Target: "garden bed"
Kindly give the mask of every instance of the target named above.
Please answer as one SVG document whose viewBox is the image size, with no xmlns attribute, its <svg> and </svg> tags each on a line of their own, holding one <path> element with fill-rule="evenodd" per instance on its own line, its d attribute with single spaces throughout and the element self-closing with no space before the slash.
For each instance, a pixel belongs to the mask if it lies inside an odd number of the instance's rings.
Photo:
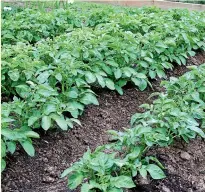
<svg viewBox="0 0 205 192">
<path fill-rule="evenodd" d="M 186 10 L 165 10 L 155 7 L 136 8 L 84 3 L 80 4 L 57 3 L 50 5 L 42 3 L 38 5 L 31 3 L 28 8 L 4 7 L 2 18 L 2 91 L 1 164 L 3 191 L 50 191 L 66 191 L 81 192 L 165 191 L 204 191 L 204 141 L 198 137 L 205 138 L 204 130 L 205 126 L 205 52 L 199 52 L 205 49 L 205 12 L 193 12 Z M 182 140 L 188 142 L 194 138 L 197 139 L 186 145 Z M 69 182 L 66 187 L 66 179 L 60 179 L 60 174 L 62 178 L 67 177 Z M 198 67 L 185 67 L 189 65 L 199 65 L 204 64 Z M 160 87 L 160 82 L 165 79 L 162 87 Z M 168 79 L 172 76 L 178 77 Z"/>
<path fill-rule="evenodd" d="M 142 92 L 128 85 L 125 89 L 124 95 L 120 96 L 117 92 L 104 90 L 97 90 L 100 106 L 88 106 L 81 118 L 82 127 L 78 126 L 67 132 L 57 132 L 50 131 L 42 133 L 41 139 L 34 142 L 36 153 L 35 157 L 28 157 L 22 149 L 18 149 L 13 156 L 8 156 L 7 163 L 7 171 L 2 174 L 2 187 L 3 191 L 24 191 L 35 192 L 39 191 L 52 192 L 58 192 L 69 191 L 66 187 L 66 181 L 59 178 L 61 172 L 66 168 L 79 159 L 88 148 L 94 149 L 98 146 L 108 142 L 109 140 L 106 131 L 112 129 L 118 130 L 128 126 L 130 118 L 135 112 L 143 112 L 139 106 L 144 103 L 150 103 L 149 97 L 151 93 L 162 90 L 160 86 L 160 80 L 152 82 L 153 90 L 149 88 Z M 203 163 L 205 160 L 205 142 L 201 139 L 197 139 L 187 144 L 181 141 L 176 142 L 172 147 L 154 149 L 148 153 L 155 154 L 165 166 L 167 178 L 163 180 L 154 181 L 144 180 L 140 179 L 138 189 L 133 189 L 130 191 L 162 191 L 166 192 L 195 191 L 203 191 L 205 188 L 205 166 Z M 196 56 L 188 59 L 188 65 L 198 65 L 205 62 L 205 53 L 198 53 Z M 173 71 L 168 71 L 167 76 L 180 76 L 187 71 L 186 66 L 176 66 Z"/>
</svg>

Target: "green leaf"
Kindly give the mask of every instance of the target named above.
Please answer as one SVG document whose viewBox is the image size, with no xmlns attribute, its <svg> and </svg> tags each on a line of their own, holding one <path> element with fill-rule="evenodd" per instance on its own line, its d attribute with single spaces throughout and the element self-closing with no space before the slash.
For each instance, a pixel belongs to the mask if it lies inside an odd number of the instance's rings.
<svg viewBox="0 0 205 192">
<path fill-rule="evenodd" d="M 42 84 L 48 81 L 48 79 L 51 73 L 49 72 L 51 71 L 45 71 L 41 73 L 37 78 L 38 82 L 41 84 Z"/>
<path fill-rule="evenodd" d="M 5 167 L 6 169 L 6 164 L 5 160 L 1 158 L 1 172 L 4 171 Z"/>
<path fill-rule="evenodd" d="M 48 116 L 43 116 L 42 118 L 41 125 L 44 130 L 48 130 L 51 126 L 51 118 Z"/>
<path fill-rule="evenodd" d="M 188 43 L 190 42 L 188 38 L 186 33 L 181 33 L 183 37 L 183 38 L 187 44 Z"/>
<path fill-rule="evenodd" d="M 125 59 L 126 63 L 129 63 L 129 59 L 127 55 L 123 55 L 124 59 Z"/>
<path fill-rule="evenodd" d="M 126 85 L 127 84 L 127 80 L 123 79 L 121 79 L 116 83 L 121 87 L 122 87 Z"/>
<path fill-rule="evenodd" d="M 31 79 L 34 73 L 35 72 L 28 70 L 24 70 L 26 71 L 23 71 L 25 75 L 27 80 Z"/>
<path fill-rule="evenodd" d="M 72 119 L 66 118 L 66 121 L 69 128 L 73 128 L 73 122 L 70 120 Z"/>
<path fill-rule="evenodd" d="M 164 71 L 159 69 L 156 70 L 158 77 L 159 75 L 159 78 L 165 77 L 166 76 Z"/>
<path fill-rule="evenodd" d="M 139 169 L 139 172 L 142 177 L 146 179 L 147 175 L 147 170 L 146 169 L 142 167 L 142 168 Z"/>
<path fill-rule="evenodd" d="M 203 93 L 205 93 L 205 87 L 199 87 L 198 92 Z"/>
<path fill-rule="evenodd" d="M 74 171 L 74 167 L 70 167 L 63 171 L 62 175 L 61 173 L 61 178 L 62 178 L 68 175 L 73 171 Z"/>
<path fill-rule="evenodd" d="M 1 138 L 1 157 L 5 157 L 6 155 L 6 146 L 3 140 Z"/>
<path fill-rule="evenodd" d="M 132 72 L 130 71 L 128 67 L 127 68 L 123 68 L 123 72 L 126 77 L 130 78 L 132 76 Z"/>
<path fill-rule="evenodd" d="M 58 126 L 63 130 L 67 130 L 68 129 L 68 125 L 66 120 L 65 120 L 63 116 L 55 115 L 51 115 L 51 118 L 55 120 Z"/>
<path fill-rule="evenodd" d="M 104 65 L 101 65 L 103 70 L 107 73 L 107 74 L 112 75 L 112 69 L 108 66 L 106 64 L 102 64 Z"/>
<path fill-rule="evenodd" d="M 13 69 L 15 70 L 8 71 L 8 74 L 9 76 L 12 81 L 18 81 L 18 80 L 20 76 L 18 69 Z"/>
<path fill-rule="evenodd" d="M 177 64 L 181 65 L 181 60 L 177 57 L 175 57 L 175 59 L 177 63 Z"/>
<path fill-rule="evenodd" d="M 55 76 L 55 77 L 60 83 L 62 81 L 62 77 L 61 73 L 57 73 Z"/>
<path fill-rule="evenodd" d="M 102 190 L 102 186 L 101 188 L 102 185 L 96 182 L 95 177 L 94 180 L 90 180 L 89 184 L 89 188 L 92 189 L 94 188 Z"/>
<path fill-rule="evenodd" d="M 9 148 L 7 148 L 10 153 L 13 154 L 15 152 L 16 148 L 16 143 L 14 141 L 10 141 L 8 142 L 7 143 L 7 147 Z"/>
<path fill-rule="evenodd" d="M 31 90 L 29 86 L 25 85 L 18 85 L 17 87 L 16 85 L 16 90 L 19 95 L 23 98 L 26 98 L 30 96 L 30 94 Z"/>
<path fill-rule="evenodd" d="M 131 172 L 132 170 L 132 177 L 135 177 L 136 176 L 138 172 L 136 167 L 132 167 Z"/>
<path fill-rule="evenodd" d="M 56 105 L 52 104 L 48 104 L 45 106 L 45 110 L 44 108 L 43 113 L 46 115 L 48 115 L 53 112 L 56 112 L 57 108 L 56 109 Z"/>
<path fill-rule="evenodd" d="M 164 68 L 169 69 L 171 68 L 171 70 L 173 66 L 171 66 L 173 65 L 167 62 L 163 62 L 162 64 Z"/>
<path fill-rule="evenodd" d="M 56 96 L 59 94 L 51 87 L 47 85 L 42 84 L 38 86 L 40 87 L 39 88 L 37 93 L 38 93 L 43 96 L 45 97 Z"/>
<path fill-rule="evenodd" d="M 149 61 L 147 62 L 153 63 L 153 59 L 148 57 L 145 57 L 144 60 Z"/>
<path fill-rule="evenodd" d="M 115 90 L 121 95 L 123 95 L 123 91 L 121 87 L 117 85 L 115 85 Z"/>
<path fill-rule="evenodd" d="M 120 188 L 131 188 L 135 187 L 135 185 L 131 177 L 125 176 L 119 176 L 117 177 L 113 177 L 111 178 L 111 182 L 115 187 Z"/>
<path fill-rule="evenodd" d="M 77 91 L 73 90 L 72 90 L 68 92 L 67 95 L 69 98 L 78 98 L 78 94 Z"/>
<path fill-rule="evenodd" d="M 192 130 L 193 131 L 194 131 L 200 135 L 201 137 L 205 138 L 205 133 L 202 131 L 203 130 L 195 126 L 189 126 L 188 128 Z"/>
<path fill-rule="evenodd" d="M 80 102 L 86 105 L 92 104 L 96 105 L 99 105 L 99 103 L 97 99 L 94 94 L 90 93 L 86 93 L 80 100 Z"/>
<path fill-rule="evenodd" d="M 69 175 L 68 181 L 68 185 L 71 190 L 72 190 L 78 187 L 78 185 L 80 185 L 82 183 L 83 179 L 84 178 L 82 173 L 80 172 L 77 172 L 73 173 L 70 177 Z"/>
<path fill-rule="evenodd" d="M 149 164 L 146 169 L 149 173 L 153 179 L 162 179 L 166 177 L 164 173 L 161 168 L 154 164 Z"/>
<path fill-rule="evenodd" d="M 79 114 L 79 110 L 75 109 L 76 110 L 70 110 L 66 108 L 66 110 L 70 112 L 72 116 L 72 117 L 77 118 L 78 118 Z"/>
<path fill-rule="evenodd" d="M 5 137 L 7 138 L 5 139 L 14 140 L 15 140 L 16 137 L 14 135 L 15 132 L 14 131 L 12 132 L 13 131 L 7 128 L 5 128 L 1 130 L 1 135 Z M 3 146 L 5 146 L 5 144 L 2 140 L 1 145 L 2 145 L 1 148 L 3 153 L 4 149 L 3 151 L 4 148 L 2 147 Z M 6 147 L 5 149 L 6 150 Z"/>
<path fill-rule="evenodd" d="M 197 54 L 193 51 L 188 51 L 189 55 L 191 56 L 195 56 Z"/>
<path fill-rule="evenodd" d="M 149 75 L 153 80 L 156 76 L 156 72 L 152 70 L 149 70 Z"/>
<path fill-rule="evenodd" d="M 165 168 L 162 164 L 157 158 L 153 156 L 149 156 L 149 160 L 151 160 L 157 163 L 157 164 L 160 168 L 165 169 Z M 162 128 L 161 130 L 163 134 L 166 134 L 166 130 L 165 130 Z M 158 128 L 158 130 L 159 130 L 159 129 Z"/>
<path fill-rule="evenodd" d="M 115 61 L 111 60 L 105 62 L 107 63 L 107 64 L 114 67 L 118 67 L 118 65 Z"/>
<path fill-rule="evenodd" d="M 90 190 L 90 185 L 86 183 L 84 183 L 81 187 L 81 192 L 89 192 Z"/>
<path fill-rule="evenodd" d="M 25 131 L 25 136 L 31 138 L 40 138 L 39 134 L 33 131 L 27 131 L 26 133 Z"/>
<path fill-rule="evenodd" d="M 119 79 L 122 75 L 121 69 L 117 68 L 114 72 L 114 75 L 116 79 Z"/>
<path fill-rule="evenodd" d="M 138 62 L 142 67 L 147 68 L 149 65 L 147 62 L 143 61 L 140 61 Z"/>
<path fill-rule="evenodd" d="M 83 54 L 83 58 L 86 59 L 89 57 L 89 52 L 88 51 L 84 51 Z"/>
<path fill-rule="evenodd" d="M 71 53 L 74 57 L 79 58 L 80 56 L 80 54 L 78 50 L 77 49 L 73 49 L 72 53 Z"/>
<path fill-rule="evenodd" d="M 34 147 L 33 146 L 31 142 L 27 140 L 25 141 L 21 141 L 20 143 L 28 155 L 33 157 L 35 153 Z"/>
<path fill-rule="evenodd" d="M 136 73 L 135 77 L 136 76 L 138 78 L 142 79 L 146 79 L 147 78 L 145 74 L 141 73 Z"/>
<path fill-rule="evenodd" d="M 159 55 L 161 53 L 166 49 L 162 48 L 158 48 L 156 47 L 154 48 L 155 50 Z"/>
<path fill-rule="evenodd" d="M 109 191 L 106 192 L 123 192 L 123 189 L 114 187 L 107 190 Z"/>
<path fill-rule="evenodd" d="M 185 64 L 186 66 L 186 60 L 183 56 L 179 56 L 179 58 L 184 66 Z"/>
<path fill-rule="evenodd" d="M 70 107 L 74 109 L 77 109 L 84 110 L 84 105 L 78 102 L 69 102 L 68 105 L 68 109 Z"/>
<path fill-rule="evenodd" d="M 146 81 L 143 79 L 142 78 L 139 85 L 139 89 L 142 91 L 146 89 L 147 85 L 147 81 Z"/>
<path fill-rule="evenodd" d="M 115 85 L 113 81 L 107 78 L 105 81 L 107 87 L 112 90 L 115 90 Z"/>
<path fill-rule="evenodd" d="M 142 149 L 139 147 L 135 147 L 132 152 L 127 154 L 126 158 L 132 159 L 136 159 L 141 153 Z"/>
<path fill-rule="evenodd" d="M 168 48 L 167 45 L 162 42 L 158 42 L 156 45 L 157 47 L 164 48 Z"/>
<path fill-rule="evenodd" d="M 70 120 L 76 123 L 81 126 L 82 126 L 80 121 L 77 119 L 71 118 Z"/>
<path fill-rule="evenodd" d="M 85 78 L 88 83 L 94 83 L 96 80 L 96 76 L 92 73 L 90 71 L 86 71 L 88 72 L 85 72 Z"/>
<path fill-rule="evenodd" d="M 40 118 L 36 116 L 31 116 L 30 118 L 29 116 L 28 122 L 28 126 L 31 126 Z"/>
<path fill-rule="evenodd" d="M 136 78 L 131 78 L 132 82 L 137 86 L 141 85 L 140 84 L 140 79 Z"/>
<path fill-rule="evenodd" d="M 2 123 L 9 123 L 15 121 L 15 120 L 10 118 L 6 118 L 2 117 L 1 122 Z M 2 114 L 3 114 L 3 113 L 2 112 Z"/>
<path fill-rule="evenodd" d="M 103 89 L 105 87 L 105 83 L 104 79 L 101 75 L 97 74 L 96 73 L 96 77 L 98 81 L 98 82 Z"/>
</svg>

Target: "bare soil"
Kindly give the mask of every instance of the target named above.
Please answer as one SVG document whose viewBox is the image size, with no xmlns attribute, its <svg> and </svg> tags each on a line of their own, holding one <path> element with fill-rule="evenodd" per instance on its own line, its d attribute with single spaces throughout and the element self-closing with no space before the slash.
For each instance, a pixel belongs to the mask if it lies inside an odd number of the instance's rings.
<svg viewBox="0 0 205 192">
<path fill-rule="evenodd" d="M 67 180 L 59 178 L 61 172 L 81 157 L 88 147 L 94 150 L 97 146 L 110 142 L 106 131 L 112 129 L 119 130 L 125 127 L 129 127 L 129 121 L 131 116 L 137 112 L 143 112 L 139 106 L 144 103 L 149 103 L 153 101 L 148 99 L 151 93 L 163 90 L 160 86 L 161 79 L 152 81 L 153 89 L 149 88 L 142 92 L 129 85 L 126 87 L 122 96 L 113 91 L 103 90 L 97 90 L 100 106 L 88 106 L 81 118 L 82 127 L 76 126 L 72 129 L 66 132 L 58 130 L 54 130 L 41 133 L 41 139 L 33 141 L 36 151 L 35 157 L 28 157 L 20 147 L 13 156 L 8 156 L 6 169 L 2 175 L 2 191 L 7 192 L 69 192 L 66 186 Z M 176 141 L 174 145 L 167 148 L 160 148 L 152 149 L 149 153 L 156 156 L 165 165 L 167 178 L 160 180 L 144 180 L 141 178 L 137 178 L 138 187 L 129 191 L 137 192 L 205 192 L 205 141 L 199 138 L 187 144 L 181 141 Z M 205 53 L 200 52 L 194 57 L 188 58 L 187 65 L 199 65 L 205 62 Z M 176 66 L 174 70 L 167 72 L 167 76 L 180 76 L 189 70 L 184 66 Z"/>
</svg>

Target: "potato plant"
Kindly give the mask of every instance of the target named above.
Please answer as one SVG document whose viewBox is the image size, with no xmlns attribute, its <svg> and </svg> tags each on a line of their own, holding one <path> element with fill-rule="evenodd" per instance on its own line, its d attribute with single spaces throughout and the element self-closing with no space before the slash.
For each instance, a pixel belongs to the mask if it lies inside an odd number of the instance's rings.
<svg viewBox="0 0 205 192">
<path fill-rule="evenodd" d="M 61 176 L 63 177 L 68 176 L 68 186 L 71 190 L 81 185 L 81 192 L 98 191 L 109 192 L 116 191 L 122 192 L 125 188 L 132 188 L 136 185 L 132 179 L 139 174 L 143 177 L 146 178 L 149 173 L 152 179 L 161 179 L 165 177 L 161 163 L 154 156 L 147 156 L 146 153 L 152 146 L 167 146 L 173 143 L 175 137 L 182 137 L 187 143 L 189 139 L 195 138 L 197 134 L 205 139 L 205 133 L 203 132 L 205 119 L 205 91 L 204 87 L 205 79 L 205 63 L 201 67 L 189 67 L 193 70 L 178 78 L 172 78 L 168 81 L 162 83 L 166 89 L 165 93 L 153 94 L 159 97 L 151 104 L 143 104 L 142 106 L 146 111 L 143 113 L 134 114 L 131 119 L 131 127 L 123 132 L 111 130 L 108 132 L 112 135 L 113 143 L 102 146 L 99 146 L 93 153 L 89 150 L 84 154 L 80 161 L 75 163 L 69 168 L 64 171 Z"/>
<path fill-rule="evenodd" d="M 15 105 L 11 105 L 4 102 L 1 106 L 1 158 L 1 171 L 5 170 L 6 164 L 4 157 L 5 157 L 7 152 L 9 152 L 12 154 L 15 152 L 16 148 L 16 144 L 19 143 L 24 149 L 28 155 L 33 156 L 34 156 L 35 152 L 34 147 L 33 147 L 31 138 L 39 138 L 39 134 L 35 132 L 28 126 L 21 124 L 21 119 L 20 121 L 19 117 L 22 113 L 24 105 L 24 103 L 19 101 L 16 97 L 15 100 Z"/>
<path fill-rule="evenodd" d="M 74 123 L 80 124 L 78 118 L 83 112 L 86 106 L 90 104 L 98 105 L 97 96 L 93 90 L 93 86 L 112 90 L 116 90 L 119 94 L 123 94 L 123 87 L 129 81 L 142 91 L 151 85 L 150 80 L 158 77 L 164 78 L 166 69 L 172 69 L 175 64 L 186 65 L 186 57 L 195 55 L 196 50 L 205 49 L 204 37 L 205 33 L 205 27 L 204 12 L 189 12 L 185 10 L 177 10 L 163 11 L 157 8 L 143 8 L 139 9 L 133 8 L 106 7 L 101 5 L 95 6 L 78 7 L 73 5 L 69 8 L 52 10 L 48 12 L 31 9 L 27 9 L 11 13 L 4 13 L 2 23 L 3 27 L 2 36 L 2 66 L 1 70 L 2 80 L 2 93 L 11 100 L 3 105 L 11 109 L 6 115 L 2 113 L 3 122 L 2 131 L 3 152 L 14 152 L 14 146 L 11 151 L 8 143 L 20 143 L 29 155 L 34 155 L 31 138 L 39 137 L 35 130 L 41 128 L 46 130 L 58 127 L 65 131 L 73 127 Z M 190 132 L 180 133 L 186 139 L 190 138 Z M 21 142 L 27 142 L 30 151 Z M 17 132 L 21 132 L 21 136 L 13 137 Z M 163 138 L 163 142 L 167 143 L 167 138 Z M 13 22 L 11 15 L 17 19 Z M 2 158 L 7 154 L 3 153 Z M 180 132 L 177 129 L 176 134 Z"/>
</svg>

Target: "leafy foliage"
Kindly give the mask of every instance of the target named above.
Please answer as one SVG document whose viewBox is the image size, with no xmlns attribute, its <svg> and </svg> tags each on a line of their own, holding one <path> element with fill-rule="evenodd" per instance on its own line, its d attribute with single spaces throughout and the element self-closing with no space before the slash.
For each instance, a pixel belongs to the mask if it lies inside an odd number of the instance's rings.
<svg viewBox="0 0 205 192">
<path fill-rule="evenodd" d="M 86 6 L 86 4 L 81 5 L 77 4 L 78 5 L 69 5 L 61 7 L 59 5 L 57 9 L 49 10 L 52 8 L 46 8 L 46 6 L 41 8 L 38 7 L 26 8 L 25 9 L 13 7 L 11 11 L 3 11 L 2 20 L 2 34 L 1 32 L 2 40 L 2 44 L 14 44 L 18 42 L 24 42 L 35 43 L 42 39 L 48 37 L 52 38 L 60 34 L 71 31 L 75 28 L 88 27 L 92 27 L 102 22 L 107 22 L 110 14 L 116 12 L 114 8 L 106 6 L 103 10 L 101 6 L 94 5 Z M 38 4 L 46 3 L 44 2 L 39 2 Z M 15 16 L 15 22 L 12 21 Z"/>
<path fill-rule="evenodd" d="M 64 171 L 61 176 L 63 177 L 68 176 L 68 186 L 70 189 L 74 189 L 81 184 L 81 192 L 88 191 L 123 191 L 123 188 L 130 188 L 135 187 L 135 185 L 131 178 L 139 174 L 146 179 L 148 172 L 153 179 L 161 179 L 165 177 L 161 163 L 154 157 L 146 155 L 147 150 L 153 146 L 166 146 L 170 145 L 175 137 L 182 137 L 187 143 L 189 139 L 195 138 L 197 134 L 205 139 L 205 134 L 201 128 L 205 128 L 205 96 L 204 92 L 205 74 L 205 63 L 201 67 L 191 67 L 193 70 L 187 73 L 178 79 L 176 78 L 172 78 L 168 81 L 162 83 L 166 89 L 165 93 L 159 93 L 157 98 L 151 105 L 147 104 L 141 105 L 145 109 L 145 113 L 137 113 L 131 117 L 131 127 L 123 132 L 119 132 L 112 130 L 109 131 L 114 142 L 103 146 L 99 146 L 93 153 L 89 150 L 84 154 L 80 161 L 75 163 L 69 168 Z"/>
<path fill-rule="evenodd" d="M 7 152 L 14 152 L 17 142 L 21 145 L 29 155 L 34 156 L 34 151 L 31 139 L 39 137 L 35 129 L 41 128 L 46 130 L 57 127 L 66 130 L 73 127 L 74 123 L 80 124 L 78 117 L 83 113 L 85 106 L 91 104 L 98 105 L 97 95 L 92 90 L 93 86 L 116 90 L 119 94 L 123 94 L 123 88 L 129 80 L 133 83 L 142 91 L 150 84 L 149 79 L 165 77 L 165 70 L 174 68 L 173 63 L 186 65 L 186 59 L 189 55 L 193 56 L 198 49 L 205 49 L 204 37 L 205 33 L 205 27 L 204 12 L 189 12 L 185 10 L 172 10 L 166 11 L 156 8 L 144 8 L 138 9 L 134 8 L 110 7 L 99 5 L 78 5 L 46 11 L 36 11 L 36 9 L 22 9 L 11 12 L 3 12 L 2 29 L 2 67 L 1 71 L 2 79 L 2 94 L 14 100 L 3 104 L 2 110 L 7 107 L 10 111 L 5 115 L 2 111 L 2 118 L 5 119 L 2 124 L 2 158 L 4 158 Z M 101 190 L 117 187 L 109 184 L 111 178 L 105 181 L 107 187 Z M 179 133 L 185 138 L 190 138 L 190 132 Z M 160 138 L 158 143 L 166 143 L 168 138 Z M 142 166 L 148 166 L 149 162 L 146 158 Z M 4 168 L 6 162 L 2 161 Z M 140 172 L 145 174 L 144 169 Z M 15 22 L 12 21 L 15 16 Z M 148 142 L 157 142 L 149 140 Z"/>
<path fill-rule="evenodd" d="M 12 155 L 15 151 L 17 142 L 20 143 L 28 155 L 33 156 L 34 156 L 34 147 L 33 147 L 31 138 L 39 138 L 39 134 L 33 131 L 30 127 L 22 125 L 18 115 L 20 115 L 21 114 L 23 110 L 24 104 L 19 102 L 19 100 L 15 100 L 15 105 L 10 105 L 6 103 L 3 103 L 1 107 L 1 114 L 2 112 L 1 121 L 1 171 L 5 170 L 6 163 L 4 159 L 3 159 L 6 155 L 7 152 L 10 152 Z M 13 114 L 15 113 L 16 115 Z"/>
</svg>

